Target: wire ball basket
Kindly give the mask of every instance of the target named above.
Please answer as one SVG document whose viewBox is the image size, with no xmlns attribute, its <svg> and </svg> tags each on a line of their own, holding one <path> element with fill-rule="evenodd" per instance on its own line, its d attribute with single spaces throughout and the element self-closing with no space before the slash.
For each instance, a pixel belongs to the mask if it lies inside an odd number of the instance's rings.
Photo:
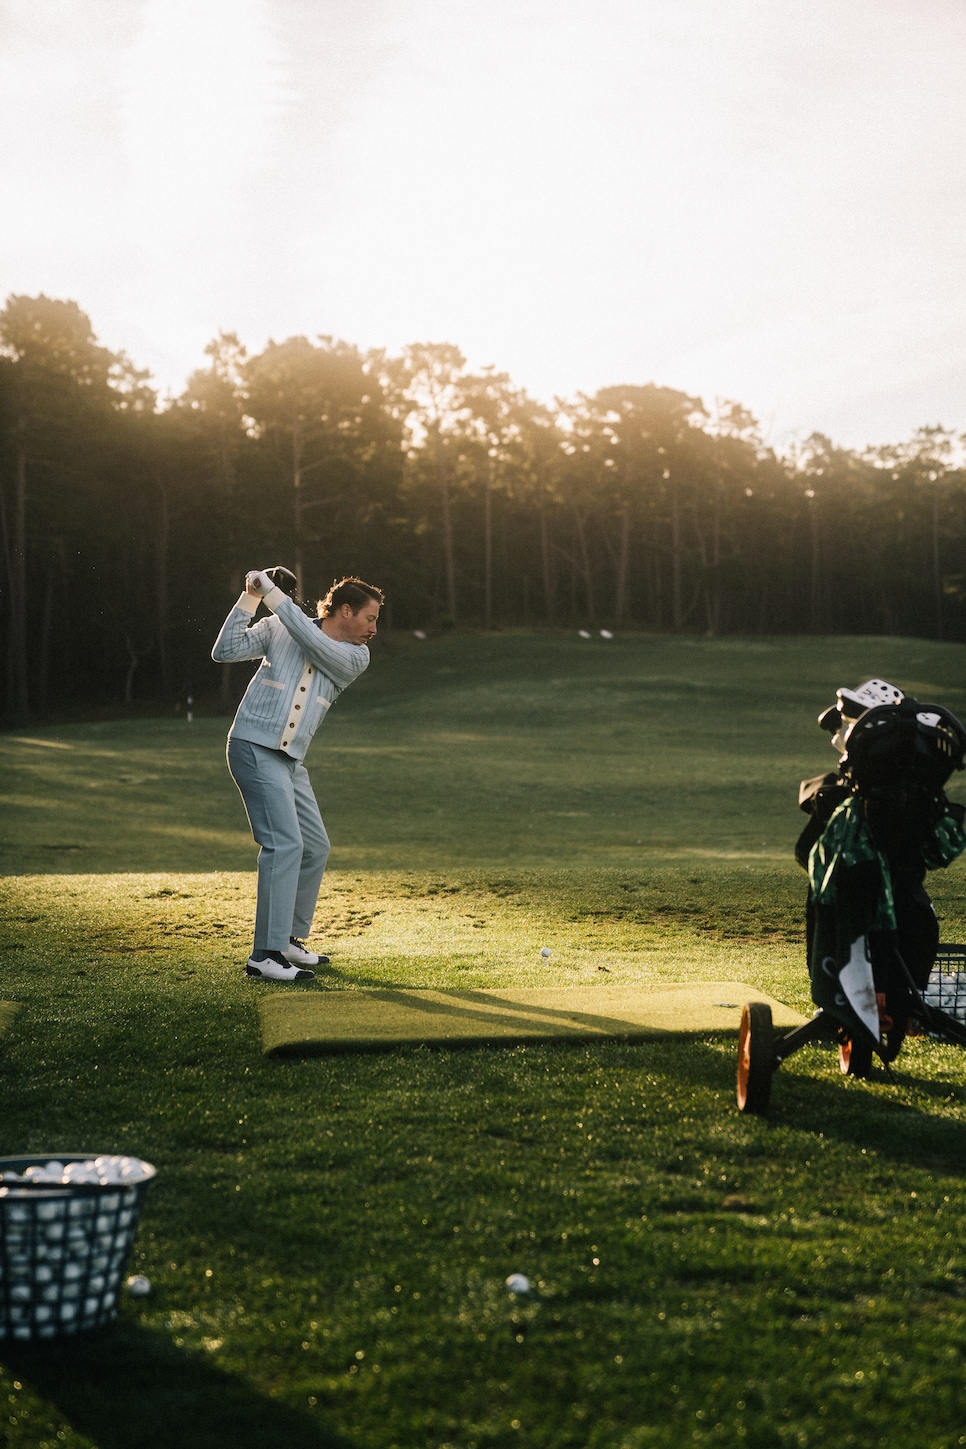
<svg viewBox="0 0 966 1449">
<path fill-rule="evenodd" d="M 0 1338 L 21 1341 L 48 1339 L 109 1324 L 116 1318 L 121 1280 L 133 1243 L 144 1198 L 157 1170 L 151 1164 L 136 1158 L 85 1153 L 0 1158 Z"/>
<path fill-rule="evenodd" d="M 925 1002 L 966 1025 L 966 945 L 939 945 L 934 965 L 923 995 Z"/>
</svg>

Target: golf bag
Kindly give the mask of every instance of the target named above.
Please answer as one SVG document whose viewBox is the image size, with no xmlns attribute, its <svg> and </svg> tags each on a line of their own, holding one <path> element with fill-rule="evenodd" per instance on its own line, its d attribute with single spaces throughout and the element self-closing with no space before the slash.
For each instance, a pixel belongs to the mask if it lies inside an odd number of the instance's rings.
<svg viewBox="0 0 966 1449">
<path fill-rule="evenodd" d="M 843 750 L 837 771 L 802 782 L 798 804 L 810 817 L 796 847 L 796 858 L 809 874 L 806 929 L 813 1002 L 838 1021 L 849 1038 L 890 1061 L 896 1056 L 911 1025 L 914 1003 L 910 983 L 922 992 L 929 978 L 939 941 L 938 923 L 924 882 L 927 870 L 948 866 L 966 847 L 963 807 L 947 800 L 944 788 L 953 771 L 962 769 L 966 752 L 966 728 L 943 706 L 922 704 L 883 681 L 874 680 L 853 691 L 840 689 L 837 702 L 818 722 L 835 735 L 832 743 Z"/>
</svg>

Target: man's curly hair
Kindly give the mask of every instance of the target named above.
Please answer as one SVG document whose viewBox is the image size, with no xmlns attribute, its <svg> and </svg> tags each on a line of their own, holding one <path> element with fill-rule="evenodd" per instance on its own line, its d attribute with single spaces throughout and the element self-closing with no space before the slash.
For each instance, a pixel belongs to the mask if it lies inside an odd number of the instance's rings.
<svg viewBox="0 0 966 1449">
<path fill-rule="evenodd" d="M 386 598 L 381 590 L 354 576 L 348 576 L 334 582 L 324 598 L 318 601 L 317 614 L 319 618 L 328 618 L 337 613 L 343 605 L 348 604 L 352 613 L 356 614 L 371 600 L 383 606 Z"/>
</svg>

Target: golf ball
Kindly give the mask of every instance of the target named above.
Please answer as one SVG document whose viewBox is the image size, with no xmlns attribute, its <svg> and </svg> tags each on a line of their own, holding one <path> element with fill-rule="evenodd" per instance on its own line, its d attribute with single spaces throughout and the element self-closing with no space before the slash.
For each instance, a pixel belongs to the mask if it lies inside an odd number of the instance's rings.
<svg viewBox="0 0 966 1449">
<path fill-rule="evenodd" d="M 129 1293 L 133 1296 L 138 1297 L 147 1296 L 151 1290 L 151 1284 L 149 1279 L 143 1275 L 135 1275 L 128 1278 L 126 1285 Z"/>
<path fill-rule="evenodd" d="M 513 1273 L 506 1278 L 506 1287 L 510 1293 L 519 1295 L 528 1294 L 530 1291 L 530 1283 L 525 1275 L 518 1273 Z"/>
<path fill-rule="evenodd" d="M 544 946 L 546 947 L 541 948 L 541 953 L 542 957 L 547 958 L 551 957 L 551 948 Z"/>
</svg>

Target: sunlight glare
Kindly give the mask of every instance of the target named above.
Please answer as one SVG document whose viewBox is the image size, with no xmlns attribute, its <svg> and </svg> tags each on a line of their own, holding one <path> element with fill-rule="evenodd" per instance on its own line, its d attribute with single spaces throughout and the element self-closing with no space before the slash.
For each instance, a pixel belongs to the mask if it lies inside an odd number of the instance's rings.
<svg viewBox="0 0 966 1449">
<path fill-rule="evenodd" d="M 244 227 L 253 184 L 270 161 L 277 121 L 284 112 L 285 100 L 265 0 L 207 0 L 202 6 L 190 0 L 146 0 L 139 34 L 128 50 L 123 67 L 121 120 L 129 169 L 129 190 L 126 209 L 130 241 L 150 254 L 152 263 L 164 269 L 166 285 L 176 292 L 191 284 L 198 261 L 194 247 L 225 252 L 228 262 L 238 250 L 238 230 Z"/>
</svg>

